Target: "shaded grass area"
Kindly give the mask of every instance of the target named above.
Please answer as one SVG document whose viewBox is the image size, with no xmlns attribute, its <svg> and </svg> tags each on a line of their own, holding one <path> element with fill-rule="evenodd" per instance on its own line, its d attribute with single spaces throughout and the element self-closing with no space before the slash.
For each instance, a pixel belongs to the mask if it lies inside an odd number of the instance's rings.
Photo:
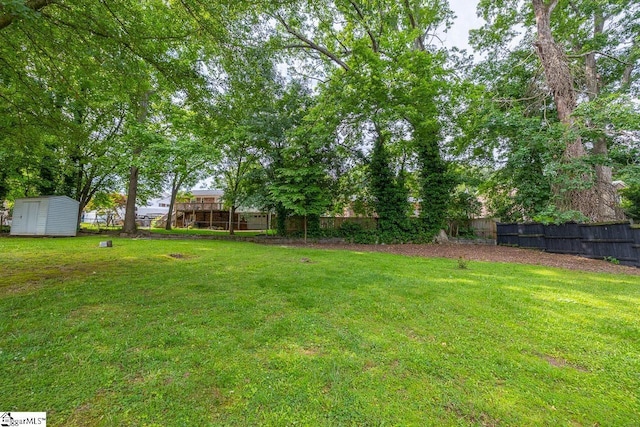
<svg viewBox="0 0 640 427">
<path fill-rule="evenodd" d="M 327 425 L 636 425 L 640 415 L 640 311 L 640 281 L 637 277 L 578 273 L 543 267 L 472 262 L 463 271 L 454 260 L 410 258 L 387 254 L 313 250 L 218 241 L 178 241 L 113 239 L 114 248 L 98 248 L 99 237 L 64 239 L 0 239 L 0 376 L 1 410 L 47 411 L 50 425 Z"/>
</svg>

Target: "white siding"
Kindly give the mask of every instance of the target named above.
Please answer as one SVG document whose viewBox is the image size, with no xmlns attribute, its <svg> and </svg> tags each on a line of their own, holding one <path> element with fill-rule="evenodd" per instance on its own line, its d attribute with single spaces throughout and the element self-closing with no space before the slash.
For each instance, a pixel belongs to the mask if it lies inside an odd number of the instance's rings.
<svg viewBox="0 0 640 427">
<path fill-rule="evenodd" d="M 15 235 L 43 235 L 46 223 L 46 212 L 48 204 L 48 200 L 44 198 L 33 198 L 29 199 L 19 199 L 15 201 L 12 225 L 10 234 Z"/>
<path fill-rule="evenodd" d="M 26 231 L 26 225 L 27 221 L 26 214 L 24 211 L 26 209 L 24 205 L 24 200 L 20 199 L 15 201 L 14 207 L 11 227 L 10 232 L 11 235 L 23 235 Z"/>
<path fill-rule="evenodd" d="M 47 198 L 41 198 L 37 217 L 37 221 L 35 226 L 35 230 L 32 229 L 30 224 L 29 232 L 35 231 L 35 235 L 45 235 L 46 230 L 47 218 L 47 213 L 50 200 Z"/>
<path fill-rule="evenodd" d="M 44 234 L 52 236 L 75 236 L 77 231 L 77 222 L 79 207 L 79 202 L 64 196 L 52 197 L 49 200 L 49 206 L 46 218 L 46 224 Z"/>
</svg>

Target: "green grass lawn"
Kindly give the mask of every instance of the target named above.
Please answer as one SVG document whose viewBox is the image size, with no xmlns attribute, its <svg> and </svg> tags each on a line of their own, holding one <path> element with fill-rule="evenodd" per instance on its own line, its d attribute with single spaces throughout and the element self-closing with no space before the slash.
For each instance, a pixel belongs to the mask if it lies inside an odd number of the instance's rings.
<svg viewBox="0 0 640 427">
<path fill-rule="evenodd" d="M 98 248 L 100 237 L 57 239 L 28 239 L 0 237 L 0 411 L 45 411 L 52 426 L 306 425 L 310 426 L 451 425 L 637 426 L 640 419 L 640 282 L 639 277 L 581 273 L 536 266 L 471 262 L 468 269 L 459 269 L 456 260 L 410 258 L 387 254 L 313 250 L 210 240 L 184 241 L 113 239 L 113 248 Z"/>
</svg>

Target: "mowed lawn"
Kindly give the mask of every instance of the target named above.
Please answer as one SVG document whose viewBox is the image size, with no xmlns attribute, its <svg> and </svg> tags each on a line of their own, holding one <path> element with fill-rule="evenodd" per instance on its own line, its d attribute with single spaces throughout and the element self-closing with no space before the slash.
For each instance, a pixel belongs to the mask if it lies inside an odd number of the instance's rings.
<svg viewBox="0 0 640 427">
<path fill-rule="evenodd" d="M 113 248 L 98 248 L 101 237 L 48 239 L 0 238 L 0 411 L 47 411 L 49 426 L 306 425 L 310 426 L 455 425 L 637 426 L 640 422 L 640 281 L 638 277 L 580 273 L 537 266 L 472 262 L 462 270 L 456 260 L 411 258 L 387 254 L 315 250 L 234 242 L 113 239 Z"/>
</svg>

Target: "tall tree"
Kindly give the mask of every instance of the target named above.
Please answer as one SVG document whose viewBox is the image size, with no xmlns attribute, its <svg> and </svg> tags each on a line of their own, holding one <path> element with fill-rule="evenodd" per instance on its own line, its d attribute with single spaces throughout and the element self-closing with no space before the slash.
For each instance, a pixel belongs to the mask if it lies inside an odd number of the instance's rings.
<svg viewBox="0 0 640 427">
<path fill-rule="evenodd" d="M 327 80 L 318 88 L 326 102 L 323 106 L 327 115 L 335 114 L 330 120 L 338 128 L 346 129 L 349 136 L 359 136 L 364 152 L 371 152 L 369 143 L 373 140 L 403 147 L 388 151 L 407 154 L 406 147 L 411 149 L 405 163 L 416 169 L 421 177 L 420 198 L 423 202 L 422 216 L 431 232 L 443 224 L 449 194 L 454 183 L 447 177 L 447 166 L 441 151 L 442 139 L 438 104 L 446 86 L 445 55 L 432 42 L 437 26 L 448 26 L 451 14 L 445 1 L 428 3 L 416 1 L 389 2 L 347 1 L 339 0 L 316 3 L 311 7 L 305 2 L 293 2 L 271 9 L 271 15 L 279 24 L 283 35 L 279 46 L 298 54 L 297 58 L 304 63 L 316 63 L 324 66 L 317 77 Z M 386 175 L 395 181 L 396 172 Z M 435 199 L 431 197 L 435 192 L 440 196 Z M 428 197 L 434 203 L 425 203 Z"/>
<path fill-rule="evenodd" d="M 302 130 L 295 131 L 290 140 L 291 144 L 285 148 L 283 166 L 277 170 L 277 180 L 270 188 L 272 197 L 290 211 L 304 218 L 304 238 L 306 243 L 308 233 L 310 216 L 316 220 L 313 228 L 319 228 L 318 220 L 320 216 L 328 210 L 331 203 L 330 188 L 326 166 L 322 154 L 322 141 L 312 137 Z"/>
<path fill-rule="evenodd" d="M 254 177 L 261 180 L 255 185 L 257 200 L 257 205 L 269 210 L 275 210 L 277 223 L 277 234 L 286 235 L 286 218 L 291 212 L 281 200 L 277 198 L 271 190 L 275 186 L 282 184 L 282 180 L 287 174 L 283 172 L 288 166 L 297 167 L 288 161 L 288 153 L 292 144 L 292 134 L 304 124 L 314 104 L 314 98 L 303 82 L 294 80 L 285 82 L 275 77 L 269 87 L 269 95 L 260 111 L 254 118 L 254 137 L 258 151 L 262 172 Z M 328 164 L 328 160 L 325 155 L 323 163 Z"/>
<path fill-rule="evenodd" d="M 156 124 L 157 130 L 161 137 L 157 142 L 151 146 L 147 156 L 159 164 L 155 168 L 164 178 L 162 182 L 164 187 L 170 189 L 170 200 L 165 229 L 172 230 L 173 212 L 178 192 L 186 188 L 190 188 L 200 180 L 212 175 L 215 163 L 219 161 L 220 155 L 218 144 L 219 137 L 216 130 L 211 128 L 210 123 L 203 123 L 203 117 L 187 106 L 176 105 L 172 102 L 164 110 L 163 120 Z"/>
<path fill-rule="evenodd" d="M 227 135 L 226 143 L 223 142 L 222 147 L 223 154 L 215 173 L 217 177 L 217 182 L 224 191 L 223 200 L 229 211 L 229 232 L 232 236 L 235 231 L 235 220 L 237 208 L 243 205 L 255 191 L 253 176 L 259 166 L 258 158 L 256 149 L 250 142 L 250 135 L 247 129 L 237 129 Z"/>
<path fill-rule="evenodd" d="M 608 151 L 612 138 L 592 138 L 587 126 L 579 126 L 576 121 L 576 111 L 583 103 L 592 102 L 604 95 L 618 95 L 628 93 L 636 85 L 638 40 L 633 29 L 638 27 L 639 5 L 632 1 L 593 1 L 589 0 L 565 2 L 554 0 L 532 0 L 499 2 L 480 1 L 479 11 L 487 21 L 485 27 L 475 32 L 472 38 L 476 46 L 491 52 L 494 58 L 506 49 L 513 50 L 509 44 L 520 28 L 535 36 L 529 51 L 535 54 L 551 98 L 557 120 L 565 127 L 564 144 L 561 156 L 549 172 L 556 176 L 553 183 L 554 202 L 562 211 L 577 211 L 592 220 L 607 220 L 620 218 L 620 211 L 615 205 L 615 191 L 612 185 L 612 173 Z M 518 103 L 530 98 L 522 94 Z M 617 100 L 606 108 L 615 108 Z"/>
<path fill-rule="evenodd" d="M 44 184 L 56 175 L 68 188 L 75 187 L 81 202 L 92 193 L 79 184 L 81 175 L 71 169 L 82 170 L 100 163 L 100 156 L 85 162 L 80 153 L 89 152 L 97 136 L 124 116 L 123 134 L 130 135 L 143 116 L 148 92 L 161 90 L 164 94 L 181 90 L 191 97 L 205 80 L 201 78 L 199 65 L 195 60 L 205 51 L 201 44 L 189 43 L 197 37 L 199 29 L 192 15 L 180 4 L 158 0 L 86 3 L 74 0 L 59 0 L 54 2 L 3 2 L 0 17 L 1 28 L 0 59 L 3 65 L 0 72 L 0 97 L 11 101 L 11 113 L 14 118 L 25 117 L 30 121 L 21 120 L 23 129 L 28 126 L 41 135 L 54 135 L 46 138 L 53 153 L 60 153 L 60 147 L 68 147 L 69 158 L 66 169 L 54 170 L 50 161 L 41 170 Z M 138 165 L 130 164 L 130 176 L 134 185 Z M 136 227 L 129 214 L 126 229 L 132 231 Z M 112 118 L 104 116 L 107 104 L 111 105 Z M 102 131 L 91 125 L 99 119 L 102 124 Z M 131 189 L 130 202 L 135 205 L 135 190 Z M 102 152 L 113 162 L 112 150 Z M 65 141 L 73 134 L 75 138 L 72 145 Z M 18 147 L 20 152 L 28 152 L 28 147 Z M 29 165 L 15 165 L 24 169 Z M 99 182 L 99 177 L 88 181 Z M 117 137 L 123 141 L 133 141 Z"/>
</svg>

